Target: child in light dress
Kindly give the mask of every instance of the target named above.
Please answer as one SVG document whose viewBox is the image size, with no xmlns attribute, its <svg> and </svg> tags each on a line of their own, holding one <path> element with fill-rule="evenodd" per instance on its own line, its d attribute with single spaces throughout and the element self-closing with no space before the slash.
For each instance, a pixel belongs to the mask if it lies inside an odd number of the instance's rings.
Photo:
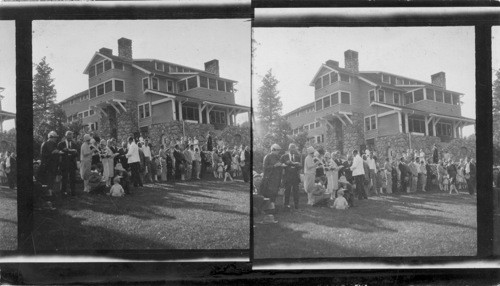
<svg viewBox="0 0 500 286">
<path fill-rule="evenodd" d="M 217 165 L 217 170 L 218 178 L 223 178 L 224 172 L 224 164 L 222 160 L 223 159 L 219 157 Z"/>
<path fill-rule="evenodd" d="M 123 188 L 120 184 L 120 176 L 116 176 L 113 180 L 113 186 L 112 186 L 108 195 L 115 197 L 123 197 L 125 193 Z"/>
<path fill-rule="evenodd" d="M 337 193 L 337 197 L 334 202 L 333 207 L 335 209 L 340 210 L 344 210 L 348 208 L 348 203 L 346 199 L 344 197 L 344 189 L 340 189 Z"/>
</svg>

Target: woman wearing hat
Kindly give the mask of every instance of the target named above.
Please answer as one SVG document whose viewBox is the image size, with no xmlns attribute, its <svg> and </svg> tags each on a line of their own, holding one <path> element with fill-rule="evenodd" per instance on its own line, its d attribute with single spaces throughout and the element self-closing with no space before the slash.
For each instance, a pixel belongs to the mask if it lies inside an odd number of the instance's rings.
<svg viewBox="0 0 500 286">
<path fill-rule="evenodd" d="M 121 163 L 117 163 L 114 169 L 116 174 L 115 178 L 118 177 L 120 178 L 120 183 L 124 190 L 125 194 L 129 194 L 131 193 L 130 188 L 130 179 L 127 170 L 124 168 L 123 167 Z"/>
<path fill-rule="evenodd" d="M 90 135 L 89 134 L 85 134 L 83 138 L 84 142 L 81 146 L 80 159 L 80 174 L 82 178 L 84 181 L 84 192 L 88 193 L 89 192 L 90 192 L 89 182 L 89 178 L 91 170 L 91 166 L 92 156 L 93 153 L 90 147 L 91 145 L 90 143 L 92 139 Z"/>
<path fill-rule="evenodd" d="M 279 153 L 282 148 L 277 144 L 273 144 L 271 147 L 271 152 L 264 157 L 263 168 L 264 168 L 263 183 L 262 181 L 261 191 L 263 196 L 269 198 L 272 203 L 274 203 L 280 187 L 281 181 L 282 170 L 283 165 L 280 161 Z"/>
</svg>

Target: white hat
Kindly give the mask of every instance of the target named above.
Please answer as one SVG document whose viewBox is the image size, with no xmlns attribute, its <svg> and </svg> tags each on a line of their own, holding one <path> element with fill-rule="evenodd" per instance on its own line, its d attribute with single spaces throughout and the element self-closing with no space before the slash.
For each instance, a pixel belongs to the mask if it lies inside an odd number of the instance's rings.
<svg viewBox="0 0 500 286">
<path fill-rule="evenodd" d="M 315 149 L 311 146 L 307 148 L 307 153 L 314 153 L 315 151 Z"/>
<path fill-rule="evenodd" d="M 57 133 L 54 131 L 50 131 L 48 135 L 48 138 L 59 137 Z"/>
<path fill-rule="evenodd" d="M 277 144 L 273 144 L 271 147 L 272 152 L 274 150 L 281 150 L 281 147 Z"/>
<path fill-rule="evenodd" d="M 91 134 L 85 134 L 83 138 L 84 141 L 87 141 L 92 139 L 90 135 Z"/>
</svg>

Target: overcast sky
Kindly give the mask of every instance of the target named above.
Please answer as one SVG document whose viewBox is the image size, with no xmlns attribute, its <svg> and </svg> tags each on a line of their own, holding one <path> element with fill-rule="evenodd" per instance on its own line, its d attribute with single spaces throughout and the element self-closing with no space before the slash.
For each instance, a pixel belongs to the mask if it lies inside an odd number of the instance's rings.
<svg viewBox="0 0 500 286">
<path fill-rule="evenodd" d="M 253 65 L 254 70 L 253 85 L 255 108 L 257 108 L 257 90 L 261 85 L 262 78 L 271 67 L 275 76 L 280 81 L 278 87 L 283 105 L 283 114 L 308 103 L 314 101 L 314 89 L 309 84 L 321 65 L 330 59 L 338 61 L 341 67 L 344 67 L 344 51 L 351 49 L 359 53 L 359 71 L 383 71 L 427 82 L 431 82 L 431 75 L 441 71 L 445 72 L 447 89 L 464 93 L 462 111 L 463 116 L 475 118 L 475 42 L 474 27 L 367 27 L 359 28 L 329 27 L 315 27 L 313 28 L 255 28 L 253 35 L 257 42 Z M 474 133 L 473 126 L 464 127 L 464 136 Z"/>
<path fill-rule="evenodd" d="M 0 87 L 6 88 L 1 94 L 5 97 L 2 101 L 2 110 L 16 113 L 16 65 L 15 42 L 15 21 L 0 21 Z M 9 120 L 4 122 L 3 127 L 5 131 L 15 127 L 15 123 L 14 120 Z"/>
<path fill-rule="evenodd" d="M 82 73 L 96 51 L 103 47 L 112 49 L 115 56 L 118 52 L 117 41 L 121 36 L 132 40 L 133 59 L 158 59 L 204 70 L 204 63 L 213 59 L 219 59 L 220 76 L 237 81 L 235 87 L 238 91 L 235 95 L 237 104 L 250 106 L 250 85 L 251 44 L 250 22 L 242 19 L 227 19 L 221 20 L 133 20 L 115 21 L 107 20 L 91 21 L 33 21 L 33 64 L 38 63 L 45 56 L 48 63 L 54 69 L 53 73 L 59 101 L 88 88 L 88 77 Z M 248 118 L 245 114 L 244 119 Z"/>
</svg>

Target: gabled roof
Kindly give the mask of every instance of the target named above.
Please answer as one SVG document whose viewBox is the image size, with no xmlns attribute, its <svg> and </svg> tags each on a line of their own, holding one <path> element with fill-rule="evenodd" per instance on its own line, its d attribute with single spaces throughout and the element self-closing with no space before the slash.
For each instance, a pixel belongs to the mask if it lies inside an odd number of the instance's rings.
<svg viewBox="0 0 500 286">
<path fill-rule="evenodd" d="M 371 81 L 380 86 L 403 91 L 408 91 L 404 88 L 407 87 L 414 89 L 416 87 L 427 87 L 431 88 L 450 92 L 462 95 L 464 94 L 446 89 L 434 84 L 419 80 L 416 80 L 408 77 L 381 71 L 359 71 L 359 75 Z M 420 83 L 416 85 L 397 85 L 389 83 L 382 82 L 381 74 L 385 74 L 410 80 Z"/>
<path fill-rule="evenodd" d="M 324 68 L 325 68 L 331 71 L 344 74 L 355 75 L 353 72 L 347 69 L 338 67 L 333 67 L 323 63 L 314 76 L 309 85 L 312 86 L 314 86 L 316 79 L 322 70 Z"/>
<path fill-rule="evenodd" d="M 71 100 L 75 98 L 77 98 L 83 95 L 88 94 L 88 90 L 83 90 L 85 91 L 82 91 L 67 98 L 59 102 L 58 104 L 60 104 L 60 105 Z"/>
<path fill-rule="evenodd" d="M 83 72 L 84 74 L 88 74 L 88 71 L 91 65 L 91 63 L 95 60 L 93 59 L 99 56 L 112 61 L 116 61 L 124 63 L 130 63 L 130 61 L 120 57 L 112 55 L 104 54 L 100 52 L 95 52 L 94 56 L 91 59 Z"/>
</svg>

